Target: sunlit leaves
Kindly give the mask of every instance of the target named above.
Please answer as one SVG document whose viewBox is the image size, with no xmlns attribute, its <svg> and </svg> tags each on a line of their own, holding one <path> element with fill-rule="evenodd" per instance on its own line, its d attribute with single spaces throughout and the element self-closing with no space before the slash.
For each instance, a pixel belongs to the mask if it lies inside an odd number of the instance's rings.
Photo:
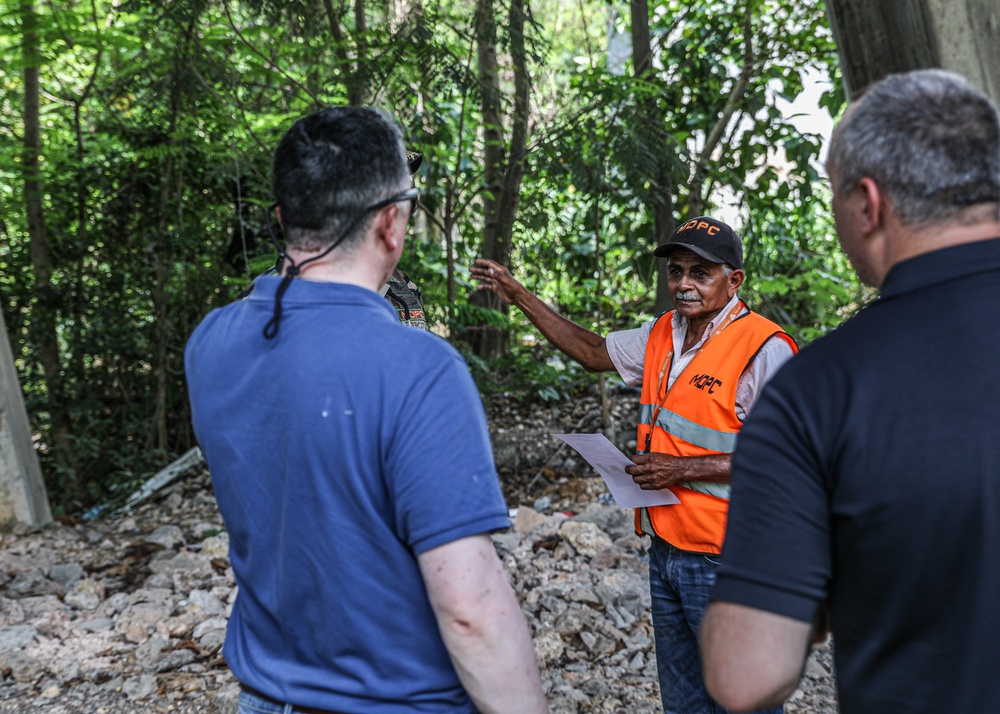
<svg viewBox="0 0 1000 714">
<path fill-rule="evenodd" d="M 268 0 L 68 1 L 42 5 L 43 155 L 46 213 L 61 304 L 59 319 L 69 397 L 89 478 L 101 485 L 159 467 L 166 455 L 149 449 L 158 350 L 164 350 L 173 451 L 191 445 L 180 357 L 186 335 L 207 310 L 227 302 L 275 256 L 266 233 L 272 147 L 296 118 L 321 106 L 345 104 L 360 87 L 366 102 L 384 108 L 402 123 L 408 145 L 426 157 L 416 180 L 424 213 L 413 220 L 402 265 L 420 286 L 436 329 L 490 325 L 513 331 L 513 354 L 495 368 L 468 357 L 484 379 L 520 369 L 545 399 L 565 395 L 581 374 L 574 364 L 547 360 L 551 353 L 516 310 L 509 318 L 467 306 L 472 287 L 465 268 L 482 250 L 484 201 L 494 192 L 483 185 L 486 129 L 509 130 L 512 105 L 510 35 L 499 16 L 500 127 L 483 121 L 469 2 L 367 3 L 367 30 L 359 32 L 350 4 Z M 865 298 L 837 247 L 817 171 L 821 137 L 796 130 L 779 101 L 798 97 L 808 76 L 834 77 L 820 104 L 835 114 L 843 104 L 832 42 L 820 5 L 790 0 L 667 0 L 652 4 L 653 72 L 641 78 L 609 55 L 609 31 L 619 51 L 630 35 L 626 11 L 595 1 L 534 0 L 526 27 L 526 51 L 532 81 L 530 131 L 510 266 L 519 279 L 567 315 L 598 331 L 633 326 L 651 315 L 655 278 L 653 205 L 666 178 L 678 220 L 690 206 L 728 210 L 747 238 L 747 300 L 806 340 L 830 327 Z M 24 224 L 19 145 L 23 132 L 19 24 L 16 15 L 0 9 L 0 141 L 16 149 L 0 153 L 0 292 L 37 431 L 44 433 L 51 409 L 27 334 L 36 299 Z M 731 101 L 733 110 L 713 151 L 705 151 L 706 141 Z M 448 305 L 449 257 L 454 261 L 455 304 Z M 733 93 L 748 68 L 744 91 Z"/>
</svg>

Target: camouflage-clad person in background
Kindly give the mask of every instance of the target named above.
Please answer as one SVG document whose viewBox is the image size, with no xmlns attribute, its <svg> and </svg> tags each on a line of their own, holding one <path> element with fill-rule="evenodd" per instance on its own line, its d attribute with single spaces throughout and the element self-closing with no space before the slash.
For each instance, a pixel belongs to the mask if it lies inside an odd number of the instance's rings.
<svg viewBox="0 0 1000 714">
<path fill-rule="evenodd" d="M 421 329 L 427 329 L 424 307 L 420 290 L 405 272 L 397 267 L 383 289 L 382 294 L 393 306 L 403 324 Z M 416 152 L 407 151 L 406 155 L 407 163 L 411 176 L 417 172 L 422 162 L 422 155 Z"/>
<path fill-rule="evenodd" d="M 382 294 L 394 307 L 402 323 L 412 327 L 426 330 L 427 326 L 421 292 L 405 272 L 397 268 L 393 272 L 388 283 L 383 287 Z"/>
</svg>

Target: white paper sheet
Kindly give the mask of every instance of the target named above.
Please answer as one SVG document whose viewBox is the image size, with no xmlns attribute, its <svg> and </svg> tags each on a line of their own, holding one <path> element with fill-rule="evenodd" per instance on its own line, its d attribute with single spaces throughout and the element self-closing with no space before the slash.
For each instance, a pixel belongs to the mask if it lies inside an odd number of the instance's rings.
<svg viewBox="0 0 1000 714">
<path fill-rule="evenodd" d="M 601 433 L 593 434 L 573 433 L 575 434 L 551 434 L 572 447 L 593 467 L 606 483 L 617 505 L 623 508 L 676 504 L 680 501 L 668 490 L 651 491 L 641 489 L 624 469 L 634 463 Z"/>
</svg>

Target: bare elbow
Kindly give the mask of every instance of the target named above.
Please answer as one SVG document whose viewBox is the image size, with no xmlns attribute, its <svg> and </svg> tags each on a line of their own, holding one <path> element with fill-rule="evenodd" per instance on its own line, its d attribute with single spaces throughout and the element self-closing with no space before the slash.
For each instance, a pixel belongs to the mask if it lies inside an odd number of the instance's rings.
<svg viewBox="0 0 1000 714">
<path fill-rule="evenodd" d="M 467 637 L 480 637 L 484 628 L 482 613 L 476 609 L 476 600 L 472 598 L 462 597 L 449 593 L 445 597 L 441 597 L 432 603 L 438 618 L 439 626 L 458 636 Z"/>
<path fill-rule="evenodd" d="M 582 367 L 588 372 L 595 373 L 611 371 L 615 371 L 615 366 L 610 357 L 606 344 L 605 338 L 599 336 L 599 339 L 588 345 L 588 349 L 578 356 L 577 360 Z"/>
<path fill-rule="evenodd" d="M 734 678 L 715 675 L 708 669 L 705 674 L 705 681 L 706 689 L 711 697 L 719 704 L 726 709 L 733 712 L 751 712 L 756 710 L 777 707 L 795 692 L 796 683 L 773 690 L 766 690 L 737 684 Z"/>
<path fill-rule="evenodd" d="M 588 372 L 593 373 L 608 371 L 594 359 L 589 357 L 579 360 L 580 365 Z"/>
<path fill-rule="evenodd" d="M 469 640 L 474 639 L 483 639 L 487 637 L 489 633 L 482 623 L 471 617 L 453 615 L 446 616 L 439 622 L 439 626 L 443 629 L 447 629 L 454 636 Z"/>
</svg>

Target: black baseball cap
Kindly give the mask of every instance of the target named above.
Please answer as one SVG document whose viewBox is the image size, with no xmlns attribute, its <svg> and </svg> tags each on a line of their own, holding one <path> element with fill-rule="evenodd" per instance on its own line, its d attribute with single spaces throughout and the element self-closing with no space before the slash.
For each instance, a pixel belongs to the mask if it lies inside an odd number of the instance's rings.
<svg viewBox="0 0 1000 714">
<path fill-rule="evenodd" d="M 409 172 L 411 175 L 417 172 L 421 165 L 423 156 L 419 152 L 407 151 L 406 154 L 406 159 Z"/>
<path fill-rule="evenodd" d="M 658 257 L 666 257 L 676 249 L 686 249 L 713 263 L 724 263 L 735 269 L 743 270 L 743 255 L 741 239 L 730 226 L 707 216 L 700 216 L 689 220 L 678 227 L 668 241 L 654 249 L 654 255 Z"/>
</svg>

